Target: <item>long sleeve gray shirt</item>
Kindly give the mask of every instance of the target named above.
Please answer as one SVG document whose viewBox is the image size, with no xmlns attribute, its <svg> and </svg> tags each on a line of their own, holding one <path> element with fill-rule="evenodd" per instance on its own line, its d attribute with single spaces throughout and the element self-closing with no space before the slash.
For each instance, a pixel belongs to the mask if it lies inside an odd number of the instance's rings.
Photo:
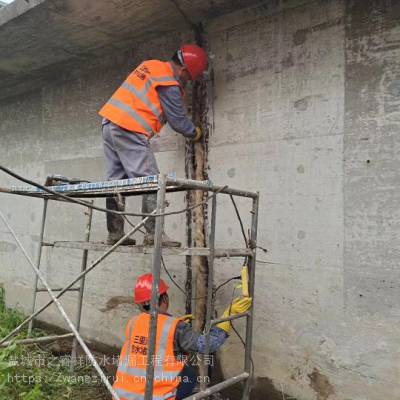
<svg viewBox="0 0 400 400">
<path fill-rule="evenodd" d="M 192 121 L 188 117 L 183 102 L 183 101 L 179 86 L 160 86 L 156 89 L 158 94 L 163 112 L 167 121 L 173 130 L 188 138 L 195 138 L 195 127 Z"/>
</svg>

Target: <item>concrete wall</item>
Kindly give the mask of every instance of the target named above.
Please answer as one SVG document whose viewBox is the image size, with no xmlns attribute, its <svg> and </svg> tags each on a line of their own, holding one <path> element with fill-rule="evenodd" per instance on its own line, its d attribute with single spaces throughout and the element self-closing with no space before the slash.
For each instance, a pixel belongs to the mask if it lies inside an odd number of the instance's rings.
<svg viewBox="0 0 400 400">
<path fill-rule="evenodd" d="M 255 398 L 282 398 L 281 391 L 302 400 L 398 400 L 400 373 L 400 357 L 398 243 L 398 154 L 399 102 L 400 9 L 396 1 L 320 0 L 268 2 L 263 6 L 221 17 L 207 25 L 215 70 L 214 127 L 209 158 L 211 180 L 261 192 L 259 243 L 268 249 L 268 253 L 259 252 L 259 259 L 273 264 L 258 263 L 254 352 L 256 383 Z M 54 82 L 24 95 L 2 101 L 0 107 L 1 163 L 26 176 L 42 181 L 47 174 L 56 173 L 100 179 L 104 176 L 99 121 L 96 112 L 127 73 L 143 58 L 168 56 L 188 33 L 163 38 L 124 54 L 111 54 L 93 63 L 54 77 Z M 114 255 L 88 277 L 83 318 L 83 333 L 88 338 L 117 346 L 121 343 L 124 321 L 134 312 L 133 305 L 122 303 L 120 296 L 130 296 L 135 277 L 149 268 L 149 256 L 132 256 Z M 1 280 L 6 288 L 8 303 L 28 310 L 32 274 L 5 229 L 0 227 Z M 33 256 L 38 238 L 41 202 L 1 195 L 1 207 Z M 51 203 L 47 236 L 50 241 L 83 238 L 83 214 L 79 207 Z M 53 250 L 45 252 L 43 267 L 52 283 L 57 286 L 70 280 L 79 269 L 80 252 Z M 184 140 L 167 129 L 154 145 L 161 170 L 184 175 Z M 228 199 L 220 198 L 217 240 L 219 246 L 242 246 L 240 230 Z M 242 355 L 241 343 L 232 336 L 221 353 L 224 373 L 228 376 L 240 372 Z M 239 272 L 240 261 L 225 260 L 218 264 L 217 280 L 221 281 Z M 184 282 L 184 260 L 168 257 L 166 261 L 180 283 Z M 183 216 L 167 220 L 167 230 L 184 240 Z M 105 238 L 104 215 L 95 215 L 93 240 Z M 217 300 L 217 307 L 221 312 L 233 293 L 231 287 L 223 290 Z M 174 312 L 183 313 L 183 297 L 173 290 Z M 42 316 L 47 321 L 64 325 L 53 308 Z M 179 209 L 185 204 L 182 195 L 173 195 L 171 209 Z M 62 300 L 71 314 L 74 309 L 74 294 Z M 244 201 L 239 204 L 247 223 L 249 219 L 249 204 Z M 11 180 L 1 176 L 1 185 L 11 185 Z M 140 207 L 138 199 L 130 201 L 130 208 Z"/>
</svg>

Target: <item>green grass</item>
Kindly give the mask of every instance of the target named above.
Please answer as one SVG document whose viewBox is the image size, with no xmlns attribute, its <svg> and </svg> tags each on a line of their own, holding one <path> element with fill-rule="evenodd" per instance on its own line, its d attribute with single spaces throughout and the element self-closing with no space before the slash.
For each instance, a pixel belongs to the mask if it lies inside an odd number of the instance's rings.
<svg viewBox="0 0 400 400">
<path fill-rule="evenodd" d="M 0 349 L 0 400 L 51 400 L 74 399 L 99 400 L 108 398 L 104 388 L 97 377 L 91 366 L 86 365 L 78 368 L 74 373 L 70 373 L 66 357 L 55 357 L 51 352 L 36 345 L 24 346 L 19 346 L 14 343 L 8 347 Z M 4 300 L 4 290 L 0 287 L 0 337 L 4 337 L 24 320 L 24 316 L 17 311 L 6 308 Z M 34 336 L 42 336 L 47 334 L 43 331 L 35 330 Z M 26 338 L 26 330 L 18 334 L 18 339 Z M 93 378 L 89 384 L 88 379 Z M 94 384 L 93 379 L 97 380 Z"/>
</svg>

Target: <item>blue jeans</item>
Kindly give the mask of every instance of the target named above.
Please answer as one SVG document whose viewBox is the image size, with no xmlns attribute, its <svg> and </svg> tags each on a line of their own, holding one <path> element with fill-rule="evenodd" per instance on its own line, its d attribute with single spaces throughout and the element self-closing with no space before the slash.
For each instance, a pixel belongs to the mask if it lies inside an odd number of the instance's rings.
<svg viewBox="0 0 400 400">
<path fill-rule="evenodd" d="M 181 400 L 191 395 L 195 388 L 197 381 L 197 372 L 195 367 L 189 365 L 185 365 L 180 375 L 183 378 L 177 389 L 176 400 Z"/>
<path fill-rule="evenodd" d="M 102 124 L 103 149 L 104 153 L 108 180 L 132 178 L 160 174 L 155 157 L 150 147 L 149 141 L 145 135 L 128 131 L 110 122 Z M 107 213 L 107 225 L 109 233 L 117 240 L 124 234 L 124 220 L 122 216 L 114 214 Z M 156 194 L 150 193 L 142 196 L 142 212 L 147 214 L 152 212 L 156 208 L 157 202 L 157 198 Z M 111 210 L 124 211 L 118 205 L 114 197 L 107 197 L 106 202 L 106 207 Z M 146 223 L 145 226 L 147 232 L 154 233 L 155 227 L 155 218 L 149 218 Z"/>
</svg>

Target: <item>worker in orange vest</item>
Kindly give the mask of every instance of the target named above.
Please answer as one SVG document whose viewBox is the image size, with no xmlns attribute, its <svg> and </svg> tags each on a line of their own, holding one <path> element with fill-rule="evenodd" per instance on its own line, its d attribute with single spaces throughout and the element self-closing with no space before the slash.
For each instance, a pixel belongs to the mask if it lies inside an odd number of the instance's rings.
<svg viewBox="0 0 400 400">
<path fill-rule="evenodd" d="M 159 293 L 156 344 L 156 353 L 153 360 L 147 360 L 150 317 L 150 305 L 152 281 L 152 274 L 141 275 L 137 280 L 134 291 L 134 302 L 139 306 L 140 314 L 134 317 L 128 322 L 125 332 L 125 342 L 122 348 L 117 372 L 113 387 L 121 400 L 143 400 L 146 386 L 146 370 L 148 362 L 153 362 L 154 369 L 153 400 L 180 400 L 192 394 L 197 381 L 194 368 L 187 364 L 184 357 L 185 353 L 192 352 L 204 353 L 206 342 L 205 335 L 194 332 L 190 325 L 186 323 L 180 318 L 173 317 L 167 313 L 169 302 L 167 291 L 168 287 L 162 279 L 160 280 Z M 227 320 L 210 329 L 209 336 L 209 350 L 212 354 L 224 343 L 231 329 L 231 323 Z M 224 312 L 223 317 L 245 312 L 251 307 L 251 298 L 236 298 Z"/>
<path fill-rule="evenodd" d="M 98 114 L 103 117 L 102 126 L 102 134 L 107 173 L 107 179 L 111 180 L 140 177 L 159 174 L 157 163 L 149 144 L 150 139 L 160 131 L 167 121 L 173 129 L 189 139 L 199 140 L 202 135 L 201 129 L 193 124 L 187 115 L 183 100 L 184 89 L 188 81 L 198 79 L 207 68 L 208 59 L 203 49 L 195 45 L 183 45 L 173 56 L 171 61 L 148 60 L 141 63 L 126 79 L 101 109 Z M 108 244 L 115 244 L 124 234 L 124 218 L 117 214 L 107 213 Z M 154 245 L 155 218 L 149 218 L 145 224 L 146 234 L 144 240 L 144 245 L 149 246 Z M 156 194 L 147 194 L 143 195 L 142 212 L 148 214 L 156 208 Z M 124 211 L 124 200 L 118 201 L 114 198 L 107 198 L 106 203 L 108 210 Z M 179 247 L 180 243 L 163 233 L 163 246 Z M 130 245 L 136 244 L 134 239 L 127 239 L 121 244 Z"/>
</svg>

